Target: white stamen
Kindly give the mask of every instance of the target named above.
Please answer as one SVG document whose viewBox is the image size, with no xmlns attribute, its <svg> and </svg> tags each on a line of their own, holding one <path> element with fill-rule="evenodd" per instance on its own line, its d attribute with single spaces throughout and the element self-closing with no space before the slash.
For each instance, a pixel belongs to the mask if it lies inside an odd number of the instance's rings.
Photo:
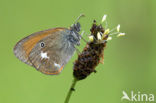
<svg viewBox="0 0 156 103">
<path fill-rule="evenodd" d="M 48 57 L 46 51 L 44 54 L 41 50 L 41 59 L 45 59 L 43 58 L 48 59 L 50 58 Z"/>
<path fill-rule="evenodd" d="M 92 43 L 94 40 L 94 38 L 92 34 L 90 37 L 89 35 L 89 39 Z"/>
<path fill-rule="evenodd" d="M 101 22 L 103 23 L 106 19 L 107 15 L 105 14 L 103 17 Z"/>
<path fill-rule="evenodd" d="M 112 40 L 112 37 L 108 37 L 107 40 L 108 41 Z"/>
<path fill-rule="evenodd" d="M 104 33 L 104 35 L 109 34 L 110 30 L 111 29 L 106 29 Z"/>
<path fill-rule="evenodd" d="M 120 33 L 116 36 L 118 37 L 125 36 L 125 33 Z"/>
<path fill-rule="evenodd" d="M 54 62 L 54 66 L 59 68 L 62 67 L 58 64 Z"/>
<path fill-rule="evenodd" d="M 101 40 L 101 35 L 98 31 L 97 35 L 97 39 L 100 40 Z"/>
<path fill-rule="evenodd" d="M 120 24 L 118 24 L 117 28 L 117 32 L 121 31 L 120 30 Z"/>
</svg>

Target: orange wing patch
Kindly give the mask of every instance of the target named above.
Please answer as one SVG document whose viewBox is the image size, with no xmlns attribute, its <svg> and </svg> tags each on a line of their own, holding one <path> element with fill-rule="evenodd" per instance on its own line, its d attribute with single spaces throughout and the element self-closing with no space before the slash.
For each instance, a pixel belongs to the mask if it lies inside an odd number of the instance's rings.
<svg viewBox="0 0 156 103">
<path fill-rule="evenodd" d="M 45 37 L 52 33 L 57 31 L 61 31 L 65 29 L 63 28 L 55 28 L 57 29 L 47 30 L 47 31 L 32 37 L 33 38 L 29 38 L 24 44 L 23 42 L 23 48 L 25 52 L 27 57 L 28 57 L 29 54 L 36 44 L 38 42 Z"/>
<path fill-rule="evenodd" d="M 60 68 L 59 69 L 59 70 L 55 72 L 46 71 L 44 70 L 39 70 L 43 73 L 49 75 L 57 75 L 58 74 L 63 70 L 64 66 L 64 65 Z"/>
</svg>

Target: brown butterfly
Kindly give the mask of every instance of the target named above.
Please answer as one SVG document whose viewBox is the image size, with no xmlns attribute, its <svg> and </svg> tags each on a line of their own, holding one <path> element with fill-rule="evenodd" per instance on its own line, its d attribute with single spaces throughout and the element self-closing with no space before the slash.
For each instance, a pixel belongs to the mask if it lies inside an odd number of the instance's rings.
<svg viewBox="0 0 156 103">
<path fill-rule="evenodd" d="M 81 35 L 79 34 L 80 30 L 80 23 L 78 21 L 80 17 L 84 16 L 85 15 L 80 15 L 76 21 L 69 29 L 68 28 L 64 28 L 58 27 L 60 28 L 54 28 L 38 32 L 32 34 L 24 38 L 17 43 L 14 48 L 14 53 L 17 58 L 23 62 L 35 68 L 39 71 L 45 74 L 51 75 L 55 75 L 60 73 L 63 69 L 65 65 L 69 61 L 73 54 L 76 48 L 75 49 L 76 44 L 78 47 L 80 44 Z"/>
</svg>

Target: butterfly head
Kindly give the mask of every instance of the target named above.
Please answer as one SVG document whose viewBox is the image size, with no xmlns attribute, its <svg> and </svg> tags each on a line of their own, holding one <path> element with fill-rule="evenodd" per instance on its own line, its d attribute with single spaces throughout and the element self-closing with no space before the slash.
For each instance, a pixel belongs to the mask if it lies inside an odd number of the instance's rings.
<svg viewBox="0 0 156 103">
<path fill-rule="evenodd" d="M 72 43 L 76 45 L 80 45 L 81 35 L 79 33 L 81 29 L 80 23 L 78 22 L 74 24 L 70 27 L 70 32 L 71 30 L 70 34 L 70 38 L 69 38 Z"/>
<path fill-rule="evenodd" d="M 78 22 L 74 24 L 70 27 L 71 30 L 76 32 L 80 32 L 81 27 L 79 22 Z"/>
<path fill-rule="evenodd" d="M 77 21 L 82 17 L 84 17 L 84 14 L 81 14 L 76 20 L 74 23 L 70 28 L 71 33 L 69 34 L 71 34 L 71 38 L 70 38 L 73 44 L 77 45 L 81 45 L 80 44 L 81 35 L 79 33 L 81 29 L 81 26 L 79 22 Z"/>
</svg>

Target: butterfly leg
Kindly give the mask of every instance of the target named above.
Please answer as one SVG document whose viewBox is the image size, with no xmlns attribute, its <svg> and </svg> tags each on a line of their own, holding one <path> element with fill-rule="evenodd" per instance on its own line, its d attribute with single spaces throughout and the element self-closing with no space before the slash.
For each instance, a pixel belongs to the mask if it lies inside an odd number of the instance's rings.
<svg viewBox="0 0 156 103">
<path fill-rule="evenodd" d="M 89 42 L 82 37 L 84 33 L 84 32 L 83 30 L 80 36 L 84 42 L 88 43 Z"/>
<path fill-rule="evenodd" d="M 78 48 L 75 48 L 78 55 L 82 54 L 81 53 Z"/>
</svg>

